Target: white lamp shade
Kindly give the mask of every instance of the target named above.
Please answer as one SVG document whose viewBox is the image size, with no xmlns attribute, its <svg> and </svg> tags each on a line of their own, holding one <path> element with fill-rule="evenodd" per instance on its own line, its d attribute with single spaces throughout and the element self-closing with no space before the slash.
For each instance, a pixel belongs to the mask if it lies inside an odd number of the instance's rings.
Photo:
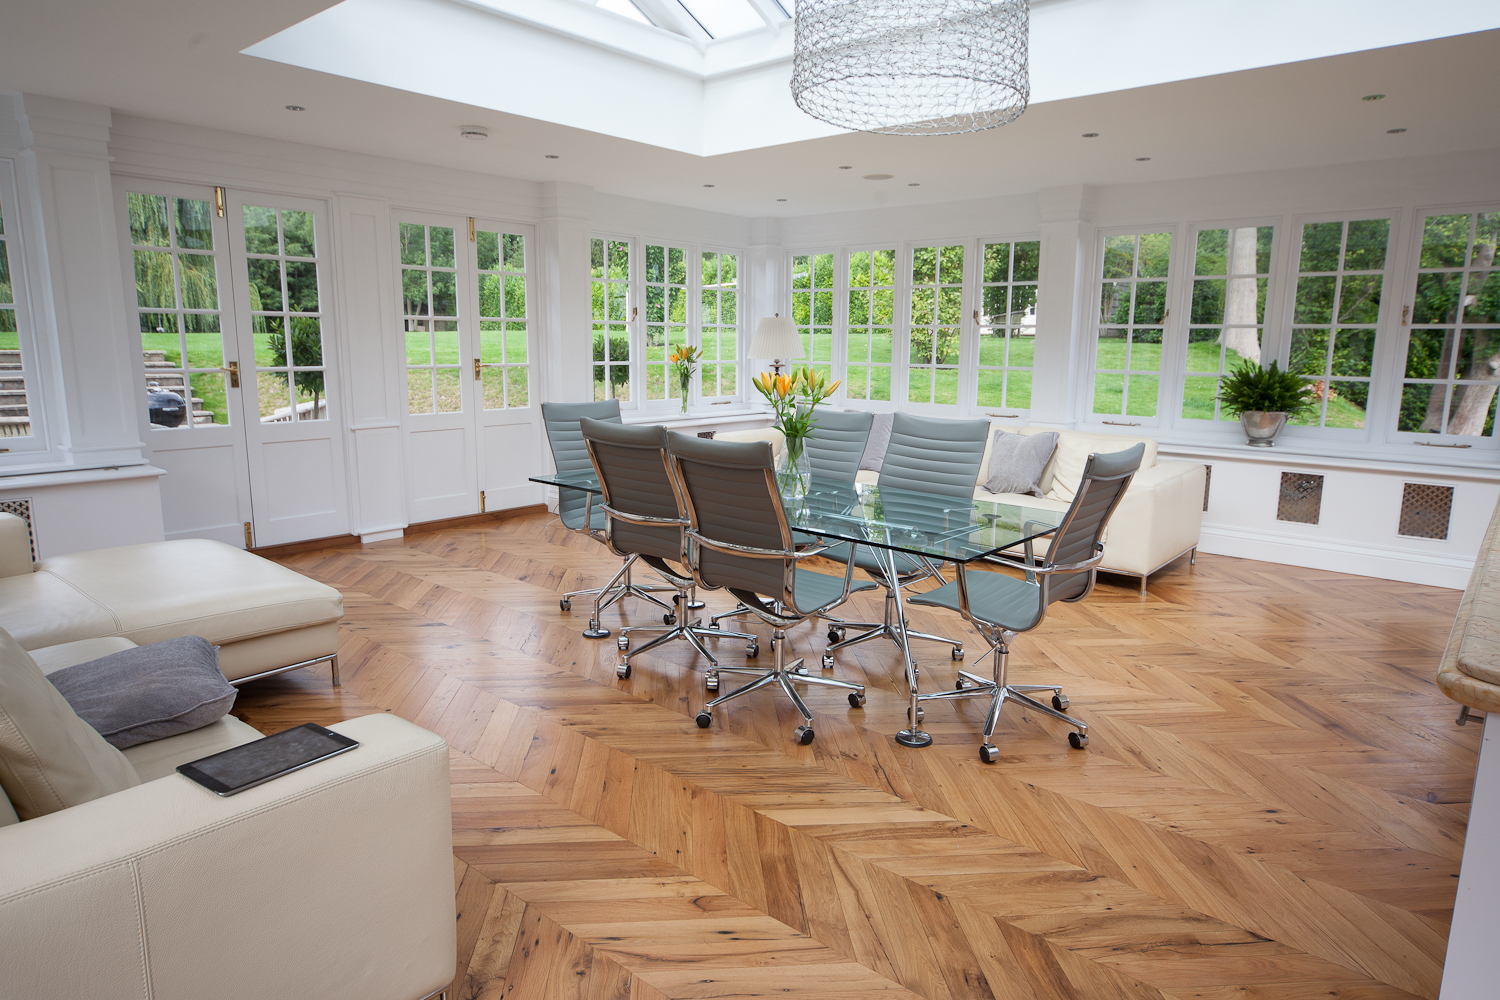
<svg viewBox="0 0 1500 1000">
<path fill-rule="evenodd" d="M 764 359 L 800 359 L 805 357 L 805 350 L 795 325 L 789 317 L 761 318 L 757 326 L 749 348 L 749 357 Z"/>
</svg>

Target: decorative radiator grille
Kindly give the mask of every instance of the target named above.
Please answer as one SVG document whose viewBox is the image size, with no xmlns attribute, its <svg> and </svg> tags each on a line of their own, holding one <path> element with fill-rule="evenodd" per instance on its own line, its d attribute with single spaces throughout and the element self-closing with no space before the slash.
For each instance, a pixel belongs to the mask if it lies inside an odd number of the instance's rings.
<svg viewBox="0 0 1500 1000">
<path fill-rule="evenodd" d="M 0 500 L 0 512 L 13 514 L 21 518 L 26 522 L 30 544 L 32 561 L 36 562 L 36 552 L 34 532 L 32 521 L 31 499 L 22 499 Z"/>
<path fill-rule="evenodd" d="M 1202 511 L 1206 512 L 1208 510 L 1209 502 L 1212 466 L 1211 465 L 1205 465 L 1205 485 Z"/>
<path fill-rule="evenodd" d="M 1444 540 L 1448 537 L 1454 487 L 1429 484 L 1405 483 L 1403 493 L 1398 531 L 1403 536 Z"/>
<path fill-rule="evenodd" d="M 1319 524 L 1324 476 L 1320 474 L 1283 472 L 1281 476 L 1281 483 L 1277 509 L 1277 520 L 1310 524 Z"/>
</svg>

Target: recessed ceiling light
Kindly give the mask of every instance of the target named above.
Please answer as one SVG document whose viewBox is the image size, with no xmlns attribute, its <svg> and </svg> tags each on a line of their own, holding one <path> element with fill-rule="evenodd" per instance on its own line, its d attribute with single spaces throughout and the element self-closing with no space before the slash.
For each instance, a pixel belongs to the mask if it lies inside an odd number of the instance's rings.
<svg viewBox="0 0 1500 1000">
<path fill-rule="evenodd" d="M 844 170 L 853 170 L 852 166 L 841 166 L 837 169 Z"/>
<path fill-rule="evenodd" d="M 1364 101 L 1377 101 L 1385 98 L 1386 95 L 1382 94 L 1369 94 L 1360 99 Z"/>
<path fill-rule="evenodd" d="M 480 126 L 460 126 L 459 131 L 460 137 L 466 140 L 475 141 L 481 141 L 486 140 L 489 136 L 488 130 Z"/>
<path fill-rule="evenodd" d="M 705 188 L 712 188 L 716 186 L 713 184 L 703 184 L 702 186 Z"/>
<path fill-rule="evenodd" d="M 1144 162 L 1149 161 L 1152 157 L 1137 157 L 1136 160 L 1138 162 Z"/>
<path fill-rule="evenodd" d="M 775 200 L 778 202 L 785 202 L 788 200 L 784 198 L 779 198 Z"/>
<path fill-rule="evenodd" d="M 555 160 L 561 158 L 556 154 L 544 154 L 544 158 Z"/>
<path fill-rule="evenodd" d="M 1396 128 L 1387 130 L 1387 134 L 1397 134 L 1404 133 L 1408 130 L 1405 128 Z"/>
<path fill-rule="evenodd" d="M 1095 132 L 1091 132 L 1087 133 L 1083 133 L 1081 137 L 1088 138 L 1094 138 L 1099 136 L 1099 133 Z"/>
<path fill-rule="evenodd" d="M 920 182 L 910 182 L 906 185 L 910 187 L 915 187 L 920 186 Z"/>
<path fill-rule="evenodd" d="M 886 173 L 873 173 L 871 174 L 862 175 L 862 179 L 878 181 L 892 179 L 894 175 Z"/>
<path fill-rule="evenodd" d="M 306 110 L 305 107 L 291 104 L 285 106 L 286 110 L 294 112 L 301 112 Z"/>
</svg>

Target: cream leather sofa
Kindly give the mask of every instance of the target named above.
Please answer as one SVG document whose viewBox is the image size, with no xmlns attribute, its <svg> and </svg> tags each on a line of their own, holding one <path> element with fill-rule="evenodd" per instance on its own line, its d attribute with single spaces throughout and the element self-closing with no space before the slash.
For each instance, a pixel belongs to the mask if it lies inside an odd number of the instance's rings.
<svg viewBox="0 0 1500 1000">
<path fill-rule="evenodd" d="M 337 685 L 337 620 L 343 615 L 340 592 L 270 561 L 216 541 L 190 539 L 104 549 L 59 556 L 33 564 L 26 522 L 11 514 L 0 514 L 0 626 L 30 651 L 82 640 L 120 637 L 141 645 L 184 635 L 199 635 L 219 646 L 219 662 L 227 679 L 236 684 L 281 671 L 325 661 L 332 663 L 333 684 Z M 99 657 L 122 647 L 104 643 L 94 655 Z"/>
<path fill-rule="evenodd" d="M 1140 578 L 1140 593 L 1145 594 L 1149 576 L 1183 556 L 1194 557 L 1200 537 L 1206 470 L 1200 463 L 1157 460 L 1157 442 L 1152 438 L 1065 430 L 1059 432 L 1058 446 L 1039 483 L 1044 494 L 1055 494 L 1054 475 L 1061 463 L 1075 477 L 1068 490 L 1069 496 L 1082 472 L 1082 460 L 1089 452 L 1108 453 L 1142 443 L 1146 446 L 1142 464 L 1112 519 L 1105 536 L 1105 552 L 1101 570 Z M 1040 497 L 990 493 L 982 487 L 988 473 L 994 430 L 1029 435 L 1050 430 L 1042 427 L 1013 427 L 1003 421 L 993 421 L 974 493 L 976 499 L 1065 511 L 1070 502 L 1056 495 Z M 726 440 L 768 440 L 779 453 L 783 436 L 773 428 L 721 433 L 715 437 Z M 861 471 L 856 481 L 874 483 L 879 479 L 877 472 Z M 1045 540 L 1035 546 L 1039 554 L 1046 551 Z"/>
<path fill-rule="evenodd" d="M 1457 722 L 1465 724 L 1473 708 L 1485 713 L 1500 712 L 1500 550 L 1500 504 L 1497 504 L 1478 554 L 1437 672 L 1436 683 L 1445 695 L 1462 706 Z"/>
<path fill-rule="evenodd" d="M 329 727 L 361 742 L 356 750 L 224 799 L 175 773 L 178 764 L 261 738 L 259 732 L 231 717 L 192 732 L 124 750 L 141 784 L 21 822 L 3 793 L 0 806 L 0 997 L 81 1000 L 151 997 L 157 1000 L 262 1000 L 273 997 L 331 1000 L 418 1000 L 445 988 L 454 975 L 456 949 L 447 743 L 442 738 L 392 715 L 372 715 Z M 32 657 L 49 672 L 93 657 L 96 642 L 38 649 Z M 116 637 L 107 646 L 132 645 Z"/>
</svg>

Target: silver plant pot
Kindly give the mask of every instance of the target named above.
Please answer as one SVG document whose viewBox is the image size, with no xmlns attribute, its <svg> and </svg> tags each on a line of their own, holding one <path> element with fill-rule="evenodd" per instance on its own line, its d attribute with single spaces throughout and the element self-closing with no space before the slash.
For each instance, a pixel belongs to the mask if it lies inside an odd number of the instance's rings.
<svg viewBox="0 0 1500 1000">
<path fill-rule="evenodd" d="M 1240 420 L 1250 446 L 1261 447 L 1272 447 L 1275 439 L 1287 422 L 1288 413 L 1279 411 L 1248 411 L 1241 414 Z"/>
</svg>

